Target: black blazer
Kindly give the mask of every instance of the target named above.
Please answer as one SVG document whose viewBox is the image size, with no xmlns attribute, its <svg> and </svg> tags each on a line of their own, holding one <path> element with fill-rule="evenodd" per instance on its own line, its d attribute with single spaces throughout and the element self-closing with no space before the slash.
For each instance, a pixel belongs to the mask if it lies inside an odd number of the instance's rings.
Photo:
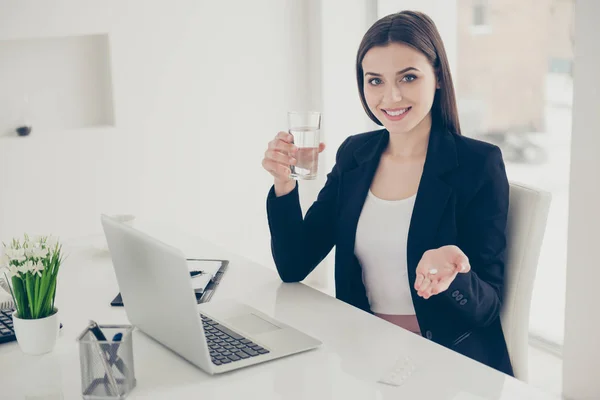
<svg viewBox="0 0 600 400">
<path fill-rule="evenodd" d="M 407 251 L 408 274 L 413 302 L 421 332 L 426 338 L 507 374 L 513 373 L 499 317 L 502 301 L 506 238 L 505 232 L 509 198 L 509 186 L 500 149 L 495 145 L 432 128 L 423 172 L 418 189 L 408 234 Z M 354 253 L 356 228 L 362 208 L 382 154 L 389 142 L 389 132 L 385 129 L 351 136 L 344 141 L 337 152 L 336 162 L 316 200 L 303 218 L 297 188 L 285 196 L 275 197 L 273 187 L 267 196 L 267 210 L 273 256 L 279 275 L 284 282 L 300 282 L 322 261 L 335 245 L 335 285 L 337 298 L 367 312 L 371 312 L 362 278 L 361 266 Z M 414 286 L 416 268 L 424 252 L 445 245 L 456 245 L 467 255 L 471 265 L 471 272 L 459 274 L 447 290 L 426 300 L 417 295 Z"/>
</svg>

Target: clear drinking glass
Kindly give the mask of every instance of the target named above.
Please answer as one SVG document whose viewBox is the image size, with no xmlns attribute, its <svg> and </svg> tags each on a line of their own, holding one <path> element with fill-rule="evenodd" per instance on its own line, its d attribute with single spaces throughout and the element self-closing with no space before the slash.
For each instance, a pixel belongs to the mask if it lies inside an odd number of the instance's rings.
<svg viewBox="0 0 600 400">
<path fill-rule="evenodd" d="M 313 111 L 301 112 L 293 111 L 288 113 L 288 118 L 289 132 L 293 137 L 293 143 L 297 146 L 298 150 L 296 156 L 297 161 L 295 165 L 291 165 L 291 177 L 296 180 L 300 179 L 311 180 L 317 178 L 320 138 L 320 133 L 321 113 Z"/>
</svg>

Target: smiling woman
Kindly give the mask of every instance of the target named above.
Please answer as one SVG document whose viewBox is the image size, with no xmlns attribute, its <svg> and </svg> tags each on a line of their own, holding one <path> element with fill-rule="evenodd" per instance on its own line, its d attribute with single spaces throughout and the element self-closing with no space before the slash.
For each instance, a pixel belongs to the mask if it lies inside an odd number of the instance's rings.
<svg viewBox="0 0 600 400">
<path fill-rule="evenodd" d="M 501 152 L 496 146 L 461 135 L 452 80 L 444 47 L 433 21 L 422 13 L 405 11 L 379 19 L 366 33 L 359 47 L 356 60 L 357 80 L 360 98 L 367 115 L 384 129 L 349 136 L 338 149 L 335 164 L 315 202 L 303 218 L 296 181 L 289 178 L 288 167 L 295 162 L 295 148 L 287 133 L 281 131 L 269 144 L 262 165 L 276 178 L 266 200 L 272 252 L 279 275 L 285 283 L 303 280 L 335 247 L 335 280 L 336 298 L 508 374 L 513 375 L 499 316 L 502 297 L 509 188 Z"/>
<path fill-rule="evenodd" d="M 461 134 L 457 110 L 455 93 L 446 52 L 437 29 L 429 17 L 419 13 L 403 12 L 383 18 L 373 25 L 365 35 L 359 47 L 356 62 L 357 80 L 360 98 L 367 115 L 376 123 L 394 131 L 408 131 L 421 122 L 431 125 L 431 118 L 440 123 L 441 127 L 457 134 Z M 406 109 L 410 112 L 413 107 L 413 122 L 388 127 L 383 121 L 395 121 L 391 118 Z M 418 99 L 419 104 L 410 104 Z"/>
</svg>

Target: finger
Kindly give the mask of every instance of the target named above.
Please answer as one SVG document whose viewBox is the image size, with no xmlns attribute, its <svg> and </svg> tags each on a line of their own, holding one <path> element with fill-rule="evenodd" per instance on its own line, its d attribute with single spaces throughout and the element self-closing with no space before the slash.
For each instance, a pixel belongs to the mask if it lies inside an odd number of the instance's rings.
<svg viewBox="0 0 600 400">
<path fill-rule="evenodd" d="M 452 282 L 453 282 L 458 274 L 458 271 L 451 276 L 441 279 L 436 288 L 437 294 L 441 293 L 447 290 Z"/>
<path fill-rule="evenodd" d="M 319 153 L 321 153 L 326 148 L 326 144 L 324 143 L 320 143 L 319 148 Z"/>
<path fill-rule="evenodd" d="M 470 271 L 470 264 L 467 256 L 458 248 L 456 248 L 457 253 L 453 261 L 456 270 L 461 273 L 465 273 Z"/>
<path fill-rule="evenodd" d="M 277 140 L 273 142 L 269 149 L 279 151 L 285 154 L 293 155 L 297 152 L 297 147 L 293 144 L 292 143 L 288 143 L 282 140 Z"/>
<path fill-rule="evenodd" d="M 425 292 L 423 294 L 423 298 L 427 299 L 433 295 L 434 293 L 435 295 L 435 291 L 438 286 L 438 281 L 436 280 L 432 280 L 429 286 Z"/>
<path fill-rule="evenodd" d="M 418 292 L 419 295 L 423 296 L 424 293 L 426 293 L 430 286 L 431 282 L 429 278 L 427 277 L 426 276 Z"/>
<path fill-rule="evenodd" d="M 423 298 L 426 299 L 430 298 L 434 293 L 433 292 L 435 288 L 437 285 L 432 282 L 428 288 L 423 294 Z"/>
<path fill-rule="evenodd" d="M 281 131 L 276 135 L 275 139 L 282 140 L 288 143 L 292 143 L 293 141 L 293 135 L 288 132 Z"/>
<path fill-rule="evenodd" d="M 296 163 L 296 159 L 285 154 L 274 150 L 267 150 L 265 153 L 265 157 L 266 159 L 274 161 L 285 166 L 288 166 Z"/>
<path fill-rule="evenodd" d="M 466 273 L 470 271 L 471 269 L 471 267 L 468 261 L 466 262 L 464 262 L 459 265 L 458 270 L 459 273 Z"/>
<path fill-rule="evenodd" d="M 430 289 L 431 295 L 436 295 L 446 290 L 448 288 L 443 286 L 445 286 L 444 280 L 442 280 L 438 282 Z"/>
<path fill-rule="evenodd" d="M 416 278 L 414 288 L 415 286 L 415 290 L 419 290 L 423 282 L 424 278 L 425 278 L 423 274 L 419 273 Z"/>
<path fill-rule="evenodd" d="M 453 267 L 454 272 L 463 273 L 469 272 L 471 268 L 469 263 L 467 259 L 463 259 L 461 258 L 457 263 L 455 260 L 454 269 Z"/>
<path fill-rule="evenodd" d="M 286 166 L 280 164 L 272 160 L 267 159 L 263 159 L 262 166 L 263 164 L 263 168 L 273 175 L 275 178 L 284 179 L 288 178 L 291 173 L 291 169 Z"/>
</svg>

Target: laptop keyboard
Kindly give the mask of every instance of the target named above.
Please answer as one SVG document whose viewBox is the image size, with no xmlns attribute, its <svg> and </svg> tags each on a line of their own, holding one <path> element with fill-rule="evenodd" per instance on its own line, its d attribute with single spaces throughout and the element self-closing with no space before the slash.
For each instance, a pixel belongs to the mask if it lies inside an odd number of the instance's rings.
<svg viewBox="0 0 600 400">
<path fill-rule="evenodd" d="M 211 361 L 216 365 L 220 365 L 242 360 L 260 355 L 269 353 L 269 351 L 238 334 L 223 326 L 206 316 L 202 314 L 201 315 L 206 338 L 210 351 Z"/>
<path fill-rule="evenodd" d="M 4 309 L 0 311 L 0 343 L 10 342 L 16 340 L 16 337 L 14 331 L 12 317 L 13 309 Z"/>
</svg>

